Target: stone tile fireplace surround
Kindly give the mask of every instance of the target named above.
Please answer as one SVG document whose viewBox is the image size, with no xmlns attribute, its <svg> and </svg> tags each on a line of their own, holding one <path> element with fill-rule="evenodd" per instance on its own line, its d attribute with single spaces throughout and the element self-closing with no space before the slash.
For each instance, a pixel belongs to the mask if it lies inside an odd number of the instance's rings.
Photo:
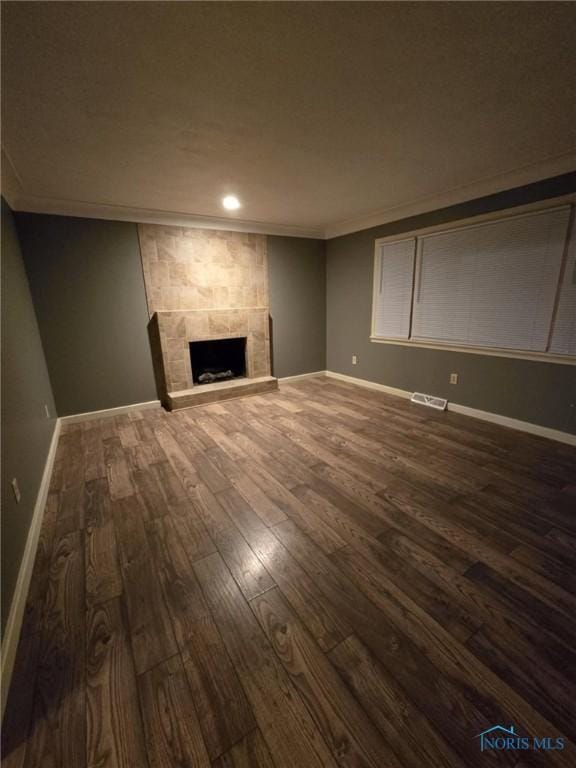
<svg viewBox="0 0 576 768">
<path fill-rule="evenodd" d="M 266 237 L 261 235 L 142 224 L 138 226 L 148 307 L 151 318 L 150 331 L 157 385 L 164 405 L 171 409 L 275 389 L 278 381 L 271 375 Z M 193 359 L 190 354 L 190 341 L 246 337 L 246 378 L 199 385 L 193 382 Z"/>
</svg>

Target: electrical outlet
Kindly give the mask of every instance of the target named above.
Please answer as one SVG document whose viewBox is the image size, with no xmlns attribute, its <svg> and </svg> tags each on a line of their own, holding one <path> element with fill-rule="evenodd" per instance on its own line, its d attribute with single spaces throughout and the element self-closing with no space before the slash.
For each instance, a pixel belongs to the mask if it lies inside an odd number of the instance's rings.
<svg viewBox="0 0 576 768">
<path fill-rule="evenodd" d="M 357 355 L 352 355 L 352 365 L 357 365 Z"/>
<path fill-rule="evenodd" d="M 50 412 L 49 407 L 46 403 L 44 406 L 44 407 L 46 418 L 50 418 Z"/>
<path fill-rule="evenodd" d="M 458 374 L 456 373 L 452 373 L 450 374 L 450 378 L 449 380 L 450 384 L 454 384 L 454 385 L 458 383 Z"/>
<path fill-rule="evenodd" d="M 21 499 L 21 493 L 19 487 L 18 482 L 16 478 L 12 478 L 11 483 L 14 495 L 17 503 L 20 503 Z"/>
</svg>

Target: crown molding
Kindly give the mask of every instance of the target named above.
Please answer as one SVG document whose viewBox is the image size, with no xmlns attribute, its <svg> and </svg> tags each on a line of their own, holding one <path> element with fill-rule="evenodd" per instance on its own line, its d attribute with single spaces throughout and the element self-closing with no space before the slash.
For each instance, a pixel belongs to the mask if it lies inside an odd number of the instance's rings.
<svg viewBox="0 0 576 768">
<path fill-rule="evenodd" d="M 328 240 L 334 238 L 452 206 L 571 172 L 576 171 L 576 153 L 568 153 L 517 169 L 442 193 L 408 203 L 376 211 L 366 215 L 324 226 L 305 227 L 246 220 L 228 217 L 218 217 L 100 203 L 62 199 L 26 194 L 17 172 L 5 149 L 2 147 L 2 194 L 14 211 L 164 225 Z"/>
<path fill-rule="evenodd" d="M 439 194 L 405 204 L 375 211 L 370 214 L 325 226 L 324 239 L 329 239 L 397 221 L 466 202 L 571 172 L 576 171 L 576 153 L 568 153 L 517 169 L 511 170 L 498 176 L 486 178 L 470 184 Z"/>
<path fill-rule="evenodd" d="M 218 230 L 319 239 L 325 238 L 323 228 L 301 227 L 223 217 L 217 217 L 141 208 L 61 199 L 23 194 L 16 194 L 6 198 L 13 210 L 24 212 L 133 222 Z"/>
</svg>

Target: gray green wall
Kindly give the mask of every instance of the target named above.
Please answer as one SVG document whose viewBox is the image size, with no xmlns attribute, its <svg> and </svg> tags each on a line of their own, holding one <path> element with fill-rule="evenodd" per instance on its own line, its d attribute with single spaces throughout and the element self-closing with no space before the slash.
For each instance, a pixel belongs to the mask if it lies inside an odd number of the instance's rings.
<svg viewBox="0 0 576 768">
<path fill-rule="evenodd" d="M 20 247 L 11 210 L 2 199 L 1 336 L 2 358 L 1 391 L 1 471 L 2 493 L 1 529 L 2 537 L 1 552 L 2 562 L 1 597 L 2 601 L 1 630 L 3 636 L 37 497 L 55 425 L 55 406 L 43 350 Z M 21 502 L 17 504 L 10 484 L 13 477 L 17 478 L 21 492 Z M 45 414 L 45 404 L 49 407 L 50 419 Z"/>
<path fill-rule="evenodd" d="M 147 329 L 148 319 L 136 224 L 131 223 L 22 213 L 17 215 L 17 224 L 37 313 L 59 416 L 114 407 L 157 399 Z M 273 362 L 274 376 L 286 376 L 325 369 L 326 328 L 324 241 L 271 236 L 268 240 Z"/>
<path fill-rule="evenodd" d="M 326 294 L 325 241 L 290 237 L 268 236 L 270 302 L 270 313 L 272 321 L 272 353 L 273 375 L 283 377 L 326 369 Z"/>
<path fill-rule="evenodd" d="M 148 319 L 136 224 L 131 223 L 33 214 L 17 214 L 17 223 L 59 416 L 110 408 L 157 399 L 147 329 Z"/>
<path fill-rule="evenodd" d="M 273 362 L 274 375 L 281 377 L 327 369 L 407 390 L 429 392 L 468 406 L 576 433 L 576 368 L 570 366 L 446 351 L 378 344 L 369 342 L 374 239 L 562 195 L 576 190 L 576 173 L 441 210 L 323 242 L 315 240 L 270 236 L 268 240 Z M 147 331 L 147 316 L 136 224 L 33 214 L 18 214 L 17 222 L 59 416 L 156 399 Z M 460 381 L 455 387 L 448 384 L 449 373 L 458 372 Z M 358 365 L 351 366 L 352 354 L 358 355 Z"/>
<path fill-rule="evenodd" d="M 443 397 L 460 404 L 565 431 L 576 433 L 576 367 L 515 359 L 383 344 L 370 342 L 371 307 L 374 245 L 375 238 L 388 236 L 567 194 L 576 190 L 576 172 L 456 206 L 332 239 L 327 242 L 327 369 L 409 391 L 419 391 Z M 450 372 L 459 373 L 459 384 L 448 384 Z M 358 365 L 351 364 L 352 354 L 358 355 Z"/>
</svg>

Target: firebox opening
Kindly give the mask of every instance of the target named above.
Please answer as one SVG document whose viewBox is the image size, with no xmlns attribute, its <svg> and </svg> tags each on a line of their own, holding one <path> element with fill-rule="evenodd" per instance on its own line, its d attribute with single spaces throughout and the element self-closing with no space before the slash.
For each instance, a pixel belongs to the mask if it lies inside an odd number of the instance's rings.
<svg viewBox="0 0 576 768">
<path fill-rule="evenodd" d="M 228 380 L 246 375 L 246 337 L 190 342 L 190 357 L 194 384 L 205 384 Z"/>
</svg>

